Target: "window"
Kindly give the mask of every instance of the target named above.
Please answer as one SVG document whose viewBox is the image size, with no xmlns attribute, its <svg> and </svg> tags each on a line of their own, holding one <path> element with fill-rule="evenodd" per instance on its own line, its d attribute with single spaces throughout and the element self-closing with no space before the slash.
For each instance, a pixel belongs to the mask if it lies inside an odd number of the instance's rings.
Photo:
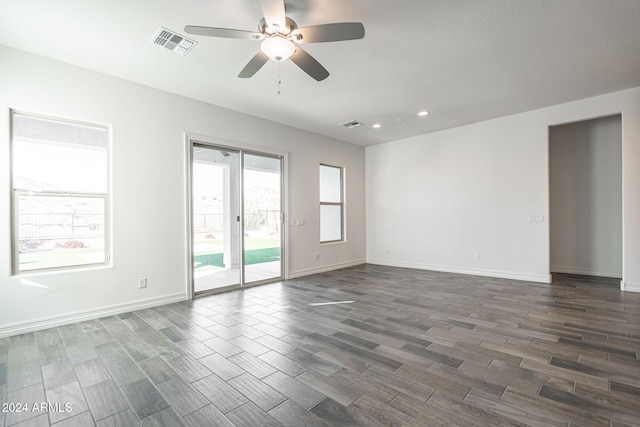
<svg viewBox="0 0 640 427">
<path fill-rule="evenodd" d="M 339 241 L 344 241 L 344 208 L 343 185 L 343 168 L 320 164 L 320 243 Z"/>
<path fill-rule="evenodd" d="M 12 112 L 12 218 L 13 232 L 12 237 L 13 269 L 14 273 L 37 270 L 106 263 L 108 257 L 108 144 L 109 136 L 107 127 L 90 124 L 64 121 Z"/>
</svg>

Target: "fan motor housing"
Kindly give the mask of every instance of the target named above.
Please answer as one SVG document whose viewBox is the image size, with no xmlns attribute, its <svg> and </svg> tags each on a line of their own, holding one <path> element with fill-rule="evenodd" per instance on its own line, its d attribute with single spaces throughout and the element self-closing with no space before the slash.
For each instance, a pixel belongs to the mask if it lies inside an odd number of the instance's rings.
<svg viewBox="0 0 640 427">
<path fill-rule="evenodd" d="M 267 24 L 265 18 L 262 18 L 258 26 L 259 32 L 267 36 L 270 36 L 276 33 L 276 32 L 284 36 L 289 36 L 294 30 L 298 28 L 296 22 L 286 16 L 286 28 L 282 29 L 278 29 L 274 32 L 272 27 Z"/>
</svg>

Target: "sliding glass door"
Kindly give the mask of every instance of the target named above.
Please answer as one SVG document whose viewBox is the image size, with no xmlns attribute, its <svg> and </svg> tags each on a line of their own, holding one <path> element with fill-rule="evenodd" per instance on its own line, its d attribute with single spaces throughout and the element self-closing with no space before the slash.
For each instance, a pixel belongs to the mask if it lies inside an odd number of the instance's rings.
<svg viewBox="0 0 640 427">
<path fill-rule="evenodd" d="M 274 279 L 282 276 L 282 237 L 281 233 L 282 219 L 282 203 L 281 190 L 282 184 L 281 159 L 263 155 L 243 153 L 243 157 L 244 255 L 244 277 L 246 283 L 251 283 Z"/>
<path fill-rule="evenodd" d="M 196 144 L 192 146 L 192 225 L 194 293 L 241 285 L 240 220 L 240 153 Z"/>
<path fill-rule="evenodd" d="M 191 147 L 191 218 L 193 267 L 192 274 L 194 295 L 235 288 L 283 279 L 282 250 L 282 157 L 215 146 L 194 142 Z"/>
</svg>

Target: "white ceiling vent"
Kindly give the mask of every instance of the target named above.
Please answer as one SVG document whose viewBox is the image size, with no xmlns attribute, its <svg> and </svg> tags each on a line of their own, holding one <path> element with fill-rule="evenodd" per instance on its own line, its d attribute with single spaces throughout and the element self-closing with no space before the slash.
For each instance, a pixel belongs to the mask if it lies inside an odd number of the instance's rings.
<svg viewBox="0 0 640 427">
<path fill-rule="evenodd" d="M 164 47 L 181 55 L 186 55 L 197 43 L 196 41 L 188 38 L 163 27 L 160 27 L 154 36 L 150 40 L 151 43 Z"/>
<path fill-rule="evenodd" d="M 355 120 L 353 120 L 342 124 L 341 126 L 351 129 L 363 126 L 363 123 L 359 122 Z"/>
</svg>

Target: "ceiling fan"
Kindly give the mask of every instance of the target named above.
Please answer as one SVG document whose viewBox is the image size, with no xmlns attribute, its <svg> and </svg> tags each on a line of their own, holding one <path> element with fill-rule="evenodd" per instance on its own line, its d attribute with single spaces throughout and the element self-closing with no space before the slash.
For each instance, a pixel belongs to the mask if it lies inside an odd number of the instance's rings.
<svg viewBox="0 0 640 427">
<path fill-rule="evenodd" d="M 329 73 L 320 63 L 302 48 L 299 44 L 315 43 L 362 39 L 365 33 L 363 24 L 358 22 L 332 23 L 298 28 L 297 24 L 285 15 L 285 5 L 283 0 L 260 0 L 264 16 L 259 23 L 257 32 L 243 30 L 189 25 L 185 27 L 185 31 L 190 34 L 222 38 L 247 39 L 262 41 L 260 50 L 247 64 L 239 74 L 240 78 L 250 78 L 270 59 L 279 62 L 289 59 L 315 80 L 320 81 L 328 77 Z"/>
</svg>

